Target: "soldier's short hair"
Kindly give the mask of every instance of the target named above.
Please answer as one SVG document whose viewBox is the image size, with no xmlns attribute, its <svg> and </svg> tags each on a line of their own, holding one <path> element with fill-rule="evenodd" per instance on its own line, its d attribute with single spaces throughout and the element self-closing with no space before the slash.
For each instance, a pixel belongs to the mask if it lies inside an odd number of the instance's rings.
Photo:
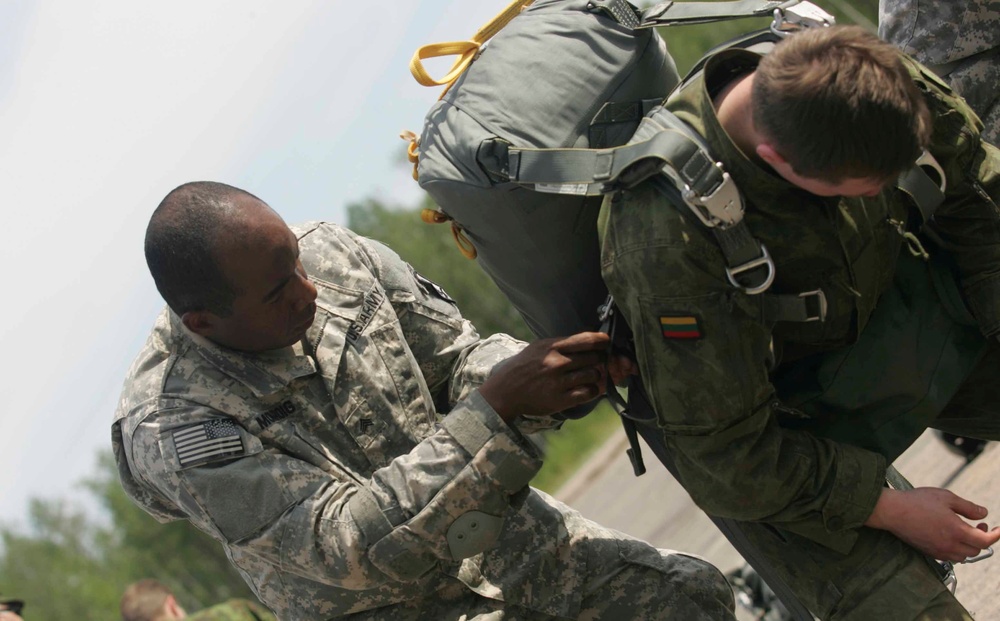
<svg viewBox="0 0 1000 621">
<path fill-rule="evenodd" d="M 755 74 L 751 98 L 753 123 L 799 175 L 836 183 L 848 178 L 891 178 L 910 167 L 930 140 L 932 121 L 928 107 L 901 59 L 901 52 L 857 25 L 806 29 L 779 42 L 761 61 Z"/>
<path fill-rule="evenodd" d="M 154 621 L 162 615 L 167 598 L 173 595 L 167 587 L 155 579 L 144 579 L 129 585 L 121 598 L 120 609 L 122 621 Z"/>
<path fill-rule="evenodd" d="M 228 316 L 234 297 L 240 293 L 223 273 L 216 254 L 220 239 L 231 231 L 234 221 L 238 221 L 240 216 L 236 201 L 241 198 L 250 198 L 263 203 L 246 191 L 222 183 L 199 181 L 184 184 L 171 191 L 161 202 L 154 212 L 147 227 L 144 247 L 147 264 L 159 292 L 171 309 L 179 315 L 192 311 L 207 310 L 221 316 Z"/>
</svg>

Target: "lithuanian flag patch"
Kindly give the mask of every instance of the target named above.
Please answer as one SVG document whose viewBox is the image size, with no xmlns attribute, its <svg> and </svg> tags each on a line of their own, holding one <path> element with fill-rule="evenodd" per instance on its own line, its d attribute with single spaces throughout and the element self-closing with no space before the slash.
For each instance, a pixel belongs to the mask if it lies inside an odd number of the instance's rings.
<svg viewBox="0 0 1000 621">
<path fill-rule="evenodd" d="M 703 335 L 698 320 L 695 316 L 660 316 L 660 323 L 663 336 L 669 339 L 700 339 Z"/>
</svg>

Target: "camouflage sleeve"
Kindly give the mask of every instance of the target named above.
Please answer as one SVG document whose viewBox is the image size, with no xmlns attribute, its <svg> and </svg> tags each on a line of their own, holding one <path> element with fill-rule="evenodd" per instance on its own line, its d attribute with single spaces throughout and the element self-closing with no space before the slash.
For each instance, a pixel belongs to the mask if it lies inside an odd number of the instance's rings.
<svg viewBox="0 0 1000 621">
<path fill-rule="evenodd" d="M 185 513 L 194 525 L 234 549 L 311 580 L 348 589 L 369 589 L 391 581 L 414 581 L 441 562 L 454 562 L 486 550 L 493 544 L 509 508 L 541 465 L 537 455 L 475 392 L 444 420 L 438 431 L 373 473 L 370 479 L 361 479 L 355 471 L 335 466 L 324 470 L 261 441 L 224 414 L 198 405 L 151 413 L 134 431 L 130 459 L 134 474 Z M 208 421 L 218 421 L 239 438 L 238 449 L 208 462 L 187 463 L 174 433 Z M 310 445 L 286 450 L 316 451 Z"/>
<path fill-rule="evenodd" d="M 824 440 L 807 433 L 779 427 L 775 415 L 785 407 L 776 399 L 766 371 L 770 355 L 770 332 L 760 319 L 759 298 L 745 295 L 725 282 L 724 262 L 718 245 L 704 230 L 664 203 L 663 199 L 649 184 L 636 188 L 628 199 L 628 210 L 617 210 L 607 201 L 601 215 L 604 278 L 634 333 L 637 360 L 671 455 L 675 455 L 681 481 L 696 503 L 710 514 L 744 520 L 760 520 L 788 524 L 805 521 L 809 523 L 797 530 L 829 541 L 837 533 L 861 525 L 870 515 L 881 489 L 885 467 L 883 458 L 869 451 Z"/>
<path fill-rule="evenodd" d="M 936 211 L 930 227 L 954 259 L 965 298 L 983 333 L 990 336 L 1000 333 L 1000 149 L 979 140 L 981 124 L 967 104 L 931 72 L 909 60 L 912 74 L 924 93 L 935 119 L 933 137 L 929 149 L 945 171 L 947 185 L 945 201 Z"/>
<path fill-rule="evenodd" d="M 379 276 L 396 308 L 407 344 L 419 363 L 424 377 L 431 391 L 440 395 L 440 404 L 444 410 L 449 410 L 465 399 L 487 379 L 498 364 L 521 351 L 526 344 L 501 332 L 482 339 L 471 322 L 463 318 L 454 300 L 438 285 L 417 272 L 393 251 L 381 243 L 366 240 L 376 262 Z M 530 433 L 558 426 L 561 422 L 555 417 L 532 417 L 518 420 L 515 424 L 522 433 Z"/>
<path fill-rule="evenodd" d="M 923 63 L 931 65 L 940 65 L 975 55 L 1000 45 L 1000 0 L 969 0 L 961 2 L 925 2 L 917 0 L 879 0 L 879 37 L 899 47 Z"/>
</svg>

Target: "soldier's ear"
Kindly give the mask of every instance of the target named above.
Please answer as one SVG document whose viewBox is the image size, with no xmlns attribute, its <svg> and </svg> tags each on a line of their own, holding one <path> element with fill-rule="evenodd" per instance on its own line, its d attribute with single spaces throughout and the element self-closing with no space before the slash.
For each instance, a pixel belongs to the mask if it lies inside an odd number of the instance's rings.
<svg viewBox="0 0 1000 621">
<path fill-rule="evenodd" d="M 168 595 L 164 603 L 164 612 L 166 615 L 165 619 L 176 620 L 181 620 L 187 618 L 186 611 L 178 604 L 173 594 Z"/>
<path fill-rule="evenodd" d="M 787 165 L 787 160 L 775 149 L 771 143 L 765 141 L 758 144 L 755 150 L 757 155 L 764 161 L 772 167 L 777 169 L 783 166 Z"/>
<path fill-rule="evenodd" d="M 181 317 L 182 322 L 187 329 L 196 334 L 208 338 L 213 329 L 215 316 L 209 311 L 200 310 L 198 311 L 189 311 L 184 313 Z"/>
</svg>

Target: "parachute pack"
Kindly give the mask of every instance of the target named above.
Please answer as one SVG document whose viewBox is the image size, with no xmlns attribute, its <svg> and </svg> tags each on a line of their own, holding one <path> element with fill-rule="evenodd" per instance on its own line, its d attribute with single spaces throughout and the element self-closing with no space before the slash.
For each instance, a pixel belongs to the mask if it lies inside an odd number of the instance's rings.
<svg viewBox="0 0 1000 621">
<path fill-rule="evenodd" d="M 641 12 L 623 0 L 518 0 L 469 41 L 430 45 L 417 51 L 410 68 L 421 83 L 448 85 L 446 91 L 429 112 L 414 150 L 416 179 L 440 208 L 424 217 L 426 221 L 449 222 L 464 255 L 475 258 L 516 307 L 537 336 L 556 336 L 598 327 L 598 309 L 608 294 L 600 275 L 596 223 L 605 183 L 636 161 L 656 156 L 657 144 L 616 150 L 633 138 L 641 122 L 680 82 L 675 65 L 654 26 L 696 23 L 733 18 L 774 15 L 773 31 L 832 23 L 832 17 L 807 3 L 744 0 L 716 2 L 666 2 Z M 442 80 L 432 80 L 423 69 L 422 59 L 442 54 L 459 54 L 453 70 Z M 701 179 L 707 197 L 720 178 Z"/>
</svg>

